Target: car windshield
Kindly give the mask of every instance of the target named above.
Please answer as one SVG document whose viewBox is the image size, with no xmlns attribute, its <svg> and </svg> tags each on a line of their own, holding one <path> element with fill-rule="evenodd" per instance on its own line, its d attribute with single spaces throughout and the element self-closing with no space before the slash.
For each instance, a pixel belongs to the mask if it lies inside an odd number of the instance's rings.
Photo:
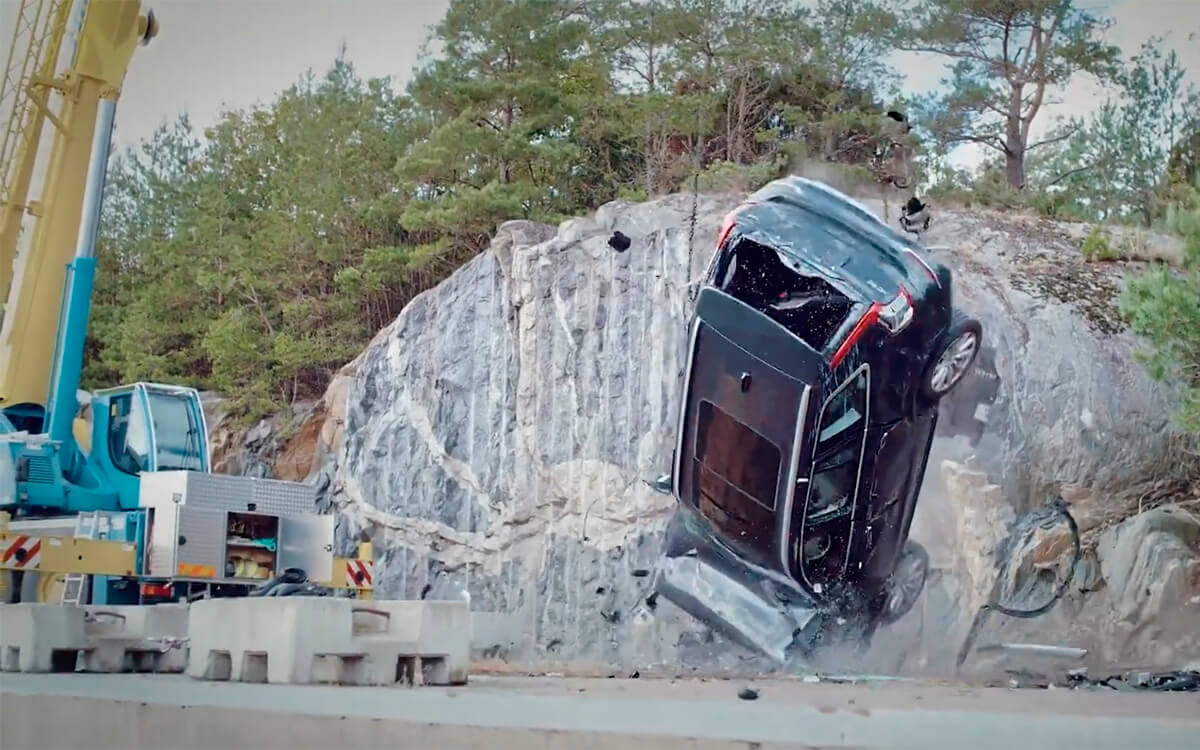
<svg viewBox="0 0 1200 750">
<path fill-rule="evenodd" d="M 817 351 L 822 351 L 840 329 L 852 309 L 852 301 L 819 276 L 801 274 L 785 263 L 775 249 L 743 238 L 730 252 L 730 260 L 717 284 L 718 288 L 771 318 Z"/>
</svg>

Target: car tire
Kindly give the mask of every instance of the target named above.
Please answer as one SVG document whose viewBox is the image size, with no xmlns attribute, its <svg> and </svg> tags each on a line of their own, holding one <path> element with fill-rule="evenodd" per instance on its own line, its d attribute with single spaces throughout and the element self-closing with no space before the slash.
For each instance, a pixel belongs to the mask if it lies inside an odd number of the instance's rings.
<svg viewBox="0 0 1200 750">
<path fill-rule="evenodd" d="M 906 542 L 896 567 L 889 579 L 885 590 L 886 594 L 879 615 L 880 621 L 885 624 L 895 623 L 910 611 L 923 593 L 929 570 L 930 560 L 927 552 L 923 546 L 911 540 Z"/>
<path fill-rule="evenodd" d="M 982 336 L 982 324 L 976 319 L 956 309 L 952 311 L 950 325 L 935 349 L 921 383 L 921 392 L 925 399 L 936 402 L 952 391 L 972 368 L 981 348 Z"/>
</svg>

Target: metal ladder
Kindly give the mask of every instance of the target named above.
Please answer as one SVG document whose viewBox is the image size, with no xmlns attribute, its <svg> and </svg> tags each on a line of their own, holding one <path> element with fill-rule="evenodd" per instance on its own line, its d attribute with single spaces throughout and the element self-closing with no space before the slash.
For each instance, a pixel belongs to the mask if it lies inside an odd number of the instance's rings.
<svg viewBox="0 0 1200 750">
<path fill-rule="evenodd" d="M 60 603 L 81 605 L 85 603 L 89 574 L 79 573 L 70 573 L 66 575 Z M 88 513 L 81 512 L 77 515 L 73 537 L 93 540 L 99 538 L 99 530 L 102 514 L 99 510 Z"/>
</svg>

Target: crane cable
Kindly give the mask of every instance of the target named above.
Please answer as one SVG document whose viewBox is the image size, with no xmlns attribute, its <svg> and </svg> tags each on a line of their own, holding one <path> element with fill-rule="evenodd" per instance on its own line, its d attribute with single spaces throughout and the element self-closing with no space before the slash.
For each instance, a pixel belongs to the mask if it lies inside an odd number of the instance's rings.
<svg viewBox="0 0 1200 750">
<path fill-rule="evenodd" d="M 685 271 L 685 277 L 687 284 L 689 302 L 694 303 L 698 295 L 699 287 L 702 276 L 695 279 L 691 278 L 694 253 L 694 240 L 698 210 L 698 187 L 700 172 L 702 167 L 703 139 L 703 108 L 699 102 L 696 108 L 696 114 L 693 147 L 693 162 L 690 217 L 689 221 L 688 250 Z"/>
</svg>

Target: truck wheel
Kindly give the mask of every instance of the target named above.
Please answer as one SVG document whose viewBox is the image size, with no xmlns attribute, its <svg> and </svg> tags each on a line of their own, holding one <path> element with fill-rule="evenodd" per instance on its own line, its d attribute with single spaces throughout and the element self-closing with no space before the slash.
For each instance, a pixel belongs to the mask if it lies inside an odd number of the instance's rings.
<svg viewBox="0 0 1200 750">
<path fill-rule="evenodd" d="M 911 540 L 906 542 L 896 567 L 889 579 L 886 589 L 887 593 L 879 619 L 886 624 L 893 624 L 910 611 L 923 592 L 929 569 L 929 555 L 923 546 Z"/>
<path fill-rule="evenodd" d="M 982 335 L 982 325 L 978 320 L 956 309 L 952 311 L 950 324 L 932 358 L 932 363 L 922 379 L 921 388 L 923 396 L 930 401 L 937 401 L 953 390 L 972 367 L 979 353 Z"/>
</svg>

